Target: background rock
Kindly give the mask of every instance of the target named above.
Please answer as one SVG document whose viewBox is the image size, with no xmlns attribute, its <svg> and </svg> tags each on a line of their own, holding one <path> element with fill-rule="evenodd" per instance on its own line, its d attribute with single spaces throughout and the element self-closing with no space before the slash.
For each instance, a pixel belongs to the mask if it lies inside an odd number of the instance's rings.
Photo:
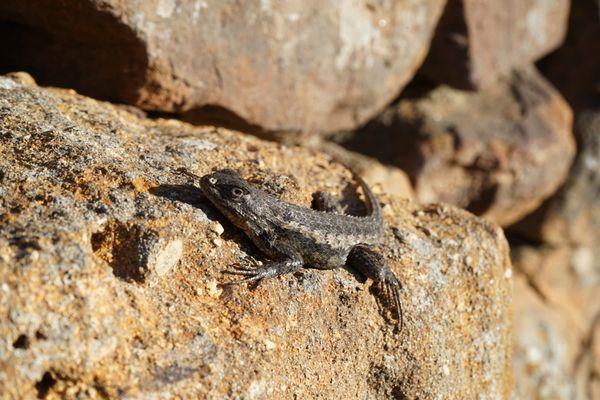
<svg viewBox="0 0 600 400">
<path fill-rule="evenodd" d="M 133 104 L 148 110 L 173 111 L 179 112 L 206 105 L 222 106 L 250 122 L 271 130 L 302 131 L 327 131 L 355 127 L 371 117 L 393 99 L 412 76 L 425 57 L 428 45 L 445 0 L 406 0 L 378 3 L 366 1 L 297 1 L 291 2 L 251 1 L 243 2 L 158 0 L 126 2 L 110 0 L 100 2 L 71 0 L 22 2 L 10 0 L 0 3 L 3 36 L 1 70 L 8 71 L 25 69 L 34 73 L 42 83 L 71 87 L 95 97 Z"/>
<path fill-rule="evenodd" d="M 534 240 L 557 245 L 571 244 L 595 247 L 600 241 L 600 108 L 594 111 L 586 111 L 578 114 L 575 130 L 580 150 L 569 174 L 569 178 L 557 193 L 549 199 L 539 208 L 510 229 L 524 234 Z"/>
<path fill-rule="evenodd" d="M 346 135 L 340 135 L 337 139 L 350 149 L 365 152 L 385 163 L 397 166 L 406 171 L 413 183 L 417 197 L 422 203 L 442 201 L 463 207 L 502 225 L 511 224 L 537 208 L 543 200 L 555 192 L 566 177 L 575 152 L 575 146 L 571 131 L 572 115 L 570 108 L 552 86 L 533 69 L 521 69 L 484 91 L 466 92 L 444 86 L 437 87 L 418 97 L 407 96 L 388 108 L 383 114 L 359 131 Z"/>
<path fill-rule="evenodd" d="M 515 398 L 565 399 L 594 399 L 593 392 L 598 386 L 597 372 L 600 355 L 595 349 L 600 318 L 600 252 L 597 247 L 542 246 L 520 245 L 513 247 L 511 252 L 517 275 L 515 287 L 515 345 L 513 362 L 515 369 Z"/>
<path fill-rule="evenodd" d="M 582 331 L 572 331 L 569 318 L 547 305 L 525 281 L 521 276 L 515 279 L 515 347 L 513 353 L 513 361 L 515 377 L 515 386 L 512 398 L 519 399 L 575 399 L 576 389 L 572 367 L 575 363 L 579 354 L 579 343 L 582 338 Z"/>
<path fill-rule="evenodd" d="M 493 83 L 516 67 L 521 67 L 539 59 L 560 45 L 564 38 L 567 28 L 567 19 L 570 0 L 506 0 L 502 1 L 486 0 L 449 0 L 436 32 L 429 55 L 423 70 L 429 77 L 439 82 L 461 88 L 483 88 Z"/>
<path fill-rule="evenodd" d="M 193 127 L 177 121 L 140 119 L 130 112 L 61 90 L 37 89 L 23 76 L 0 79 L 0 178 L 2 182 L 0 216 L 0 397 L 83 398 L 118 397 L 125 398 L 369 398 L 506 398 L 511 388 L 510 351 L 510 316 L 511 271 L 508 248 L 501 229 L 466 212 L 446 206 L 422 206 L 382 194 L 388 228 L 382 250 L 404 285 L 402 293 L 406 325 L 402 335 L 397 335 L 377 309 L 376 302 L 360 276 L 349 270 L 322 271 L 309 269 L 263 283 L 257 288 L 216 286 L 225 279 L 221 270 L 258 253 L 245 237 L 209 206 L 188 176 L 179 172 L 179 167 L 200 174 L 227 166 L 288 201 L 309 206 L 313 192 L 319 189 L 348 194 L 352 212 L 359 210 L 360 199 L 345 186 L 351 174 L 322 153 L 269 143 L 221 129 Z M 158 268 L 157 255 L 166 252 L 176 261 L 167 268 Z M 173 243 L 180 239 L 182 252 Z"/>
</svg>

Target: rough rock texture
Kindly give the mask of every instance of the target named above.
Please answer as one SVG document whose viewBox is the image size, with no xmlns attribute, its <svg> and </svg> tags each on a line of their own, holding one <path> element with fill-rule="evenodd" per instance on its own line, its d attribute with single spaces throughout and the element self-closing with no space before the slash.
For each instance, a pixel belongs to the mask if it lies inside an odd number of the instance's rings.
<svg viewBox="0 0 600 400">
<path fill-rule="evenodd" d="M 3 55 L 0 70 L 8 71 L 18 69 L 33 71 L 41 82 L 74 88 L 92 96 L 137 105 L 149 110 L 182 111 L 205 105 L 223 106 L 252 123 L 273 130 L 327 131 L 355 127 L 370 118 L 394 98 L 412 76 L 424 58 L 445 0 L 403 0 L 390 2 L 301 0 L 284 2 L 259 0 L 239 2 L 215 0 L 138 0 L 126 2 L 115 0 L 38 0 L 34 1 L 6 0 L 0 4 L 3 40 L 0 49 Z"/>
<path fill-rule="evenodd" d="M 423 69 L 424 73 L 439 82 L 461 88 L 482 88 L 496 81 L 499 77 L 508 73 L 513 69 L 535 61 L 560 45 L 566 33 L 570 0 L 449 0 L 436 32 L 428 58 Z"/>
<path fill-rule="evenodd" d="M 538 209 L 510 229 L 522 233 L 535 240 L 557 245 L 568 244 L 591 246 L 596 246 L 600 241 L 600 108 L 594 111 L 581 112 L 577 117 L 575 132 L 578 139 L 579 153 L 570 171 L 568 179 L 558 192 L 549 199 Z"/>
<path fill-rule="evenodd" d="M 600 391 L 598 338 L 600 321 L 600 249 L 593 247 L 544 246 L 540 247 L 521 245 L 513 248 L 512 256 L 517 276 L 515 287 L 515 344 L 513 361 L 515 376 L 515 399 L 596 399 Z"/>
<path fill-rule="evenodd" d="M 507 244 L 499 227 L 450 206 L 422 206 L 380 193 L 388 226 L 383 252 L 401 280 L 406 327 L 401 335 L 396 334 L 379 311 L 366 281 L 350 270 L 321 271 L 308 269 L 264 283 L 257 288 L 217 286 L 218 282 L 230 279 L 222 270 L 250 256 L 261 257 L 245 237 L 206 203 L 191 179 L 177 170 L 182 167 L 199 174 L 227 166 L 239 170 L 242 175 L 289 201 L 309 206 L 313 192 L 322 189 L 344 194 L 359 213 L 361 200 L 347 183 L 351 174 L 322 154 L 266 142 L 221 129 L 196 127 L 170 120 L 151 121 L 67 91 L 36 88 L 24 78 L 0 78 L 0 174 L 2 192 L 0 214 L 0 397 L 80 398 L 85 397 L 154 398 L 403 398 L 506 398 L 511 389 L 510 354 L 510 300 L 512 276 Z"/>
<path fill-rule="evenodd" d="M 340 140 L 351 149 L 366 152 L 385 163 L 398 166 L 407 172 L 413 182 L 418 200 L 424 202 L 443 201 L 463 207 L 502 225 L 511 224 L 538 207 L 545 198 L 554 193 L 566 177 L 575 152 L 575 146 L 571 131 L 572 115 L 570 108 L 562 98 L 535 70 L 529 68 L 517 71 L 483 92 L 467 92 L 440 85 L 421 97 L 402 99 L 359 131 Z"/>
</svg>

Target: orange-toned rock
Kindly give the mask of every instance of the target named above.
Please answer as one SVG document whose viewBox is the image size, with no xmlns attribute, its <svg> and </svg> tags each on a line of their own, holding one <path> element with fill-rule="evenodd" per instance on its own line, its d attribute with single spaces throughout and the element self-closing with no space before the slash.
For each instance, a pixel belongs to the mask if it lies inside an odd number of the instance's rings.
<svg viewBox="0 0 600 400">
<path fill-rule="evenodd" d="M 507 243 L 499 227 L 451 206 L 423 206 L 380 192 L 387 226 L 382 252 L 402 282 L 405 328 L 399 335 L 379 311 L 369 284 L 352 270 L 305 270 L 265 282 L 257 288 L 217 286 L 230 278 L 222 270 L 260 253 L 241 232 L 231 225 L 202 197 L 193 179 L 178 171 L 181 167 L 201 175 L 217 168 L 229 167 L 290 202 L 308 206 L 316 189 L 344 194 L 351 207 L 359 208 L 359 196 L 346 188 L 352 174 L 325 154 L 263 141 L 223 129 L 191 126 L 177 121 L 141 119 L 125 110 L 65 91 L 36 88 L 25 80 L 0 77 L 0 378 L 0 398 L 270 398 L 370 398 L 443 399 L 508 398 L 511 388 L 511 269 Z"/>
</svg>

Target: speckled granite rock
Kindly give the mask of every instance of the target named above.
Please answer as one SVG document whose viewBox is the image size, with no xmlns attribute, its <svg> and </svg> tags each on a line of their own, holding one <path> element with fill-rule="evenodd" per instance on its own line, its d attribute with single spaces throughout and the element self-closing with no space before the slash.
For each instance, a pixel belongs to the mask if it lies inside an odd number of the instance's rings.
<svg viewBox="0 0 600 400">
<path fill-rule="evenodd" d="M 511 224 L 534 210 L 564 182 L 575 154 L 575 145 L 572 133 L 572 113 L 569 106 L 555 89 L 534 69 L 530 67 L 519 70 L 485 90 L 474 92 L 463 91 L 444 86 L 433 88 L 421 97 L 407 97 L 392 105 L 376 119 L 349 137 L 342 137 L 341 142 L 351 149 L 368 153 L 386 164 L 395 165 L 406 171 L 413 183 L 418 200 L 422 202 L 442 201 L 462 207 L 504 226 Z"/>
<path fill-rule="evenodd" d="M 570 0 L 449 0 L 436 32 L 428 58 L 423 69 L 424 73 L 439 82 L 461 88 L 483 88 L 492 84 L 513 69 L 532 63 L 547 54 L 560 45 L 566 34 Z M 589 0 L 573 0 L 579 2 Z"/>
<path fill-rule="evenodd" d="M 269 281 L 252 290 L 246 287 L 222 288 L 217 283 L 229 279 L 222 270 L 250 256 L 260 256 L 248 240 L 209 206 L 191 180 L 177 170 L 182 167 L 199 174 L 227 166 L 289 201 L 309 206 L 312 193 L 319 188 L 346 195 L 358 212 L 360 201 L 352 190 L 343 191 L 352 175 L 325 155 L 298 148 L 289 148 L 221 129 L 193 127 L 178 121 L 141 119 L 121 109 L 61 90 L 39 89 L 25 76 L 0 79 L 0 384 L 1 398 L 140 398 L 404 398 L 506 398 L 511 390 L 510 323 L 511 265 L 502 230 L 466 212 L 446 206 L 419 207 L 413 203 L 379 193 L 388 226 L 383 252 L 402 282 L 406 325 L 402 335 L 395 334 L 379 311 L 366 281 L 347 269 L 324 271 L 310 269 Z"/>
<path fill-rule="evenodd" d="M 173 0 L 137 0 L 124 2 L 119 0 L 38 0 L 34 1 L 4 0 L 0 5 L 2 41 L 0 45 L 0 70 L 32 70 L 41 82 L 73 88 L 91 96 L 140 106 L 144 109 L 179 112 L 206 105 L 221 105 L 250 122 L 271 130 L 302 131 L 326 131 L 355 127 L 372 117 L 394 98 L 413 75 L 425 57 L 445 0 L 402 0 L 389 2 L 320 0 L 269 1 Z"/>
</svg>

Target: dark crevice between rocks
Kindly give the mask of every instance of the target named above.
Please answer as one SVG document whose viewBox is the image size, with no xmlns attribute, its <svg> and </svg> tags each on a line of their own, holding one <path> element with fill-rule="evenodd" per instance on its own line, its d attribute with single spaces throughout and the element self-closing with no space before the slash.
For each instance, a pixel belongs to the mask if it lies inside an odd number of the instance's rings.
<svg viewBox="0 0 600 400">
<path fill-rule="evenodd" d="M 94 252 L 97 256 L 107 262 L 112 268 L 114 275 L 120 279 L 130 282 L 135 282 L 142 283 L 145 279 L 147 264 L 144 242 L 151 233 L 143 231 L 139 226 L 133 225 L 129 225 L 116 222 L 112 222 L 105 225 L 103 229 L 91 235 L 91 245 Z"/>
<path fill-rule="evenodd" d="M 469 61 L 469 34 L 464 15 L 464 9 L 462 0 L 449 0 L 446 5 L 436 29 L 426 58 L 417 75 L 422 74 L 447 83 L 458 89 L 467 90 L 476 89 L 469 79 L 471 67 Z"/>
<path fill-rule="evenodd" d="M 507 229 L 505 229 L 505 235 L 512 249 L 518 246 L 523 246 L 540 247 L 546 245 L 543 241 L 535 239 L 527 235 L 524 235 L 521 233 Z"/>
<path fill-rule="evenodd" d="M 598 20 L 598 15 L 600 4 L 592 0 L 572 0 L 569 14 L 568 31 L 566 38 L 560 47 L 540 60 L 536 64 L 541 73 L 555 86 L 566 99 L 576 114 L 594 104 L 600 104 L 600 94 L 598 90 L 600 59 L 597 55 L 600 51 L 600 24 Z"/>
<path fill-rule="evenodd" d="M 37 395 L 38 399 L 45 399 L 54 385 L 58 382 L 50 371 L 46 371 L 42 377 L 43 378 L 34 385 L 37 391 Z"/>
<path fill-rule="evenodd" d="M 545 244 L 542 242 L 535 241 L 526 236 L 513 232 L 506 231 L 505 234 L 511 248 L 512 249 L 522 246 L 527 246 L 541 248 Z M 516 266 L 514 262 L 516 272 L 520 274 L 524 277 L 527 284 L 545 305 L 551 305 L 551 303 L 546 295 L 536 282 L 534 277 L 529 273 Z M 511 259 L 513 258 L 513 254 L 511 254 Z"/>
<path fill-rule="evenodd" d="M 481 189 L 477 196 L 469 202 L 469 203 L 465 208 L 471 212 L 477 215 L 483 215 L 487 211 L 495 204 L 496 198 L 497 193 L 499 188 L 497 184 L 491 184 L 482 188 Z"/>
<path fill-rule="evenodd" d="M 180 113 L 159 112 L 157 111 L 147 113 L 148 118 L 156 119 L 161 118 L 174 119 L 178 119 L 191 124 L 199 126 L 214 126 L 237 131 L 259 137 L 268 140 L 275 140 L 280 136 L 275 132 L 271 132 L 258 125 L 251 123 L 233 111 L 218 105 L 207 105 L 199 107 Z"/>
<path fill-rule="evenodd" d="M 425 164 L 425 160 L 419 149 L 419 144 L 424 140 L 419 135 L 419 121 L 408 121 L 400 119 L 393 112 L 389 116 L 384 114 L 382 118 L 373 120 L 357 131 L 340 133 L 329 138 L 348 150 L 372 157 L 384 164 L 395 166 L 400 168 L 406 172 L 414 185 L 418 174 Z"/>
<path fill-rule="evenodd" d="M 70 88 L 88 96 L 114 102 L 134 103 L 140 97 L 140 89 L 145 82 L 148 65 L 148 57 L 143 42 L 130 27 L 124 24 L 107 9 L 100 10 L 91 2 L 84 2 L 76 0 L 67 0 L 59 2 L 44 0 L 33 2 L 25 2 L 18 0 L 0 2 L 0 34 L 2 38 L 0 42 L 0 74 L 17 71 L 24 71 L 30 73 L 38 84 Z"/>
</svg>

